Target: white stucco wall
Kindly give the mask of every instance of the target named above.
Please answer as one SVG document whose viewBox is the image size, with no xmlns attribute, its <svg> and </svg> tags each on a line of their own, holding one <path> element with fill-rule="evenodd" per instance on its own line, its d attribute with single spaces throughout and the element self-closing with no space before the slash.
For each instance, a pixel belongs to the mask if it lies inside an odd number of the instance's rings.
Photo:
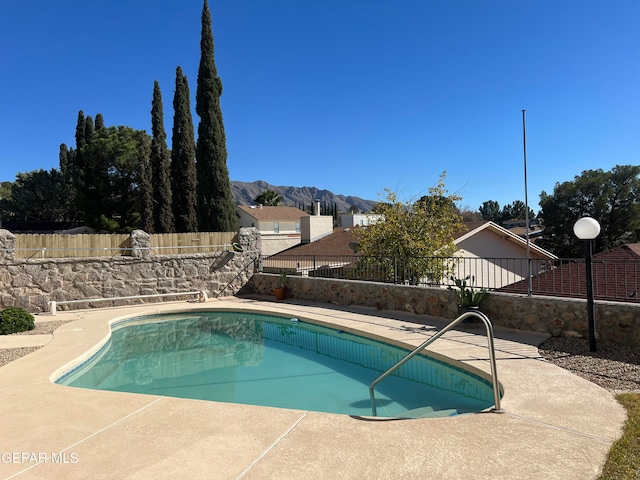
<svg viewBox="0 0 640 480">
<path fill-rule="evenodd" d="M 455 269 L 455 275 L 460 279 L 472 274 L 475 278 L 475 283 L 495 288 L 499 288 L 506 285 L 526 279 L 528 272 L 526 247 L 521 244 L 517 244 L 492 231 L 486 229 L 459 243 L 456 255 L 462 259 Z M 531 271 L 534 275 L 542 269 L 545 260 L 536 252 L 532 250 L 530 254 L 531 262 Z"/>
<path fill-rule="evenodd" d="M 383 215 L 377 214 L 346 214 L 341 216 L 341 227 L 368 226 L 377 222 Z"/>
<path fill-rule="evenodd" d="M 307 243 L 315 241 L 327 235 L 333 234 L 333 217 L 329 216 L 313 215 L 314 216 L 302 217 L 301 220 L 301 238 L 303 243 Z"/>
</svg>

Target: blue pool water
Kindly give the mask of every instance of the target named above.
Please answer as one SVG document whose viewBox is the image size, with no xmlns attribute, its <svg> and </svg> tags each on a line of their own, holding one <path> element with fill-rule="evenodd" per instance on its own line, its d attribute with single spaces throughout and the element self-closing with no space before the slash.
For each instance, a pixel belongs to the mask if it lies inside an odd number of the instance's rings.
<svg viewBox="0 0 640 480">
<path fill-rule="evenodd" d="M 204 311 L 140 317 L 113 325 L 111 338 L 103 348 L 88 360 L 59 378 L 57 383 L 76 387 L 298 409 L 367 416 L 372 414 L 368 387 L 375 378 L 405 355 L 406 351 L 377 341 L 292 319 L 254 313 Z M 384 417 L 442 416 L 481 411 L 493 405 L 493 393 L 490 383 L 465 371 L 418 355 L 376 387 L 377 415 Z"/>
</svg>

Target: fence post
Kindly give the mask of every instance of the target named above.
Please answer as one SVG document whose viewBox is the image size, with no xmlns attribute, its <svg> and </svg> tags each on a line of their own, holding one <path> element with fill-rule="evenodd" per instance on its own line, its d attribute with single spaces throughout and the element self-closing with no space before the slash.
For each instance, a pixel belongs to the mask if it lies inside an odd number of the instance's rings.
<svg viewBox="0 0 640 480">
<path fill-rule="evenodd" d="M 16 238 L 14 234 L 8 230 L 4 229 L 0 229 L 0 260 L 13 262 L 15 259 L 15 248 Z"/>
<path fill-rule="evenodd" d="M 397 257 L 394 256 L 394 284 L 397 284 L 398 282 L 398 266 Z"/>
<path fill-rule="evenodd" d="M 138 258 L 145 258 L 150 256 L 150 235 L 142 230 L 135 230 L 131 232 L 131 256 Z"/>
</svg>

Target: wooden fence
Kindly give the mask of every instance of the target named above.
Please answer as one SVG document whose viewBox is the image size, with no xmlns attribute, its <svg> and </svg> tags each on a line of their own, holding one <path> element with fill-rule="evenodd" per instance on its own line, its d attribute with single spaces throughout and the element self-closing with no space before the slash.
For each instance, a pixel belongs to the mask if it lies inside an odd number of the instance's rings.
<svg viewBox="0 0 640 480">
<path fill-rule="evenodd" d="M 202 253 L 232 250 L 231 244 L 235 241 L 236 232 L 198 232 L 194 233 L 154 234 L 150 235 L 150 245 L 153 255 L 170 255 L 190 253 Z"/>
<path fill-rule="evenodd" d="M 20 258 L 61 258 L 131 256 L 131 236 L 126 234 L 16 234 L 15 257 Z M 198 232 L 194 233 L 164 234 L 150 234 L 150 246 L 152 255 L 167 255 L 203 253 L 232 250 L 232 243 L 237 234 L 236 232 Z"/>
</svg>

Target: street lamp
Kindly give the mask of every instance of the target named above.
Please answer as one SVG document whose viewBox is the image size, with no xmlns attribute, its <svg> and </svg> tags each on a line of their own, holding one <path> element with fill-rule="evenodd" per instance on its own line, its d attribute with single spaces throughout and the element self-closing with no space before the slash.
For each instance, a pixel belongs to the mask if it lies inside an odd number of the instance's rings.
<svg viewBox="0 0 640 480">
<path fill-rule="evenodd" d="M 592 241 L 600 234 L 600 224 L 594 219 L 590 217 L 583 217 L 576 221 L 573 228 L 574 233 L 579 239 L 584 241 L 586 277 L 587 299 L 588 326 L 589 342 L 589 348 L 592 353 L 596 351 L 595 329 L 594 316 L 594 303 L 591 256 L 592 258 Z"/>
</svg>

